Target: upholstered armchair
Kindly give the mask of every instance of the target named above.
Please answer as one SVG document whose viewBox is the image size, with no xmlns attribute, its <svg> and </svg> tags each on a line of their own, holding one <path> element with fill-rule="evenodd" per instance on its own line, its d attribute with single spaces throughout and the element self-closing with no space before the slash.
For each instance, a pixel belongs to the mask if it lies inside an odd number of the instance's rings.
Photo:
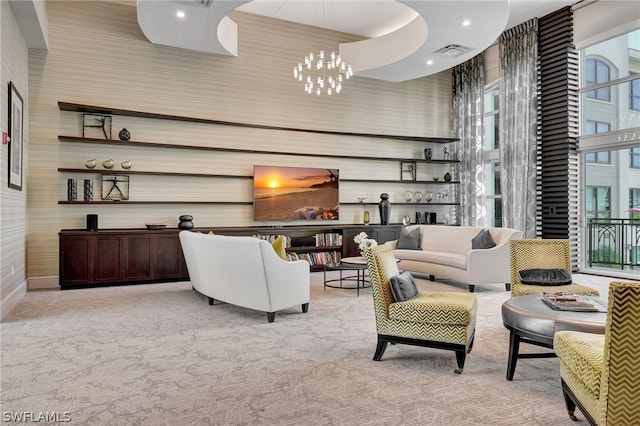
<svg viewBox="0 0 640 426">
<path fill-rule="evenodd" d="M 598 335 L 573 331 L 557 331 L 554 336 L 554 350 L 560 361 L 561 384 L 568 413 L 572 420 L 577 420 L 574 414 L 576 405 L 592 425 L 640 425 L 640 364 L 637 358 L 640 353 L 640 341 L 637 330 L 640 323 L 640 283 L 612 282 L 609 288 L 608 305 L 605 335 Z"/>
<path fill-rule="evenodd" d="M 373 295 L 378 342 L 373 360 L 379 361 L 384 353 L 388 343 L 414 345 L 455 351 L 458 367 L 454 372 L 460 375 L 464 366 L 466 354 L 472 347 L 475 330 L 477 301 L 474 295 L 467 293 L 437 292 L 420 292 L 410 300 L 395 302 L 390 286 L 391 278 L 400 274 L 391 246 L 381 245 L 364 251 Z"/>
<path fill-rule="evenodd" d="M 531 269 L 565 269 L 570 276 L 572 267 L 570 258 L 569 241 L 562 239 L 515 239 L 510 241 L 510 278 L 511 296 L 514 297 L 523 295 L 561 292 L 567 294 L 575 294 L 599 296 L 599 291 L 576 283 L 558 286 L 523 284 L 520 280 L 519 271 Z"/>
</svg>

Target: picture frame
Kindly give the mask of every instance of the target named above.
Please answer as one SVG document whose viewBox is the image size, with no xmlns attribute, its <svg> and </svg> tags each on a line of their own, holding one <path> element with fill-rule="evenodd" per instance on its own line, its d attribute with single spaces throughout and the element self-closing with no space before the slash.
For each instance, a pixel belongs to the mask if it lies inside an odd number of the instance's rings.
<svg viewBox="0 0 640 426">
<path fill-rule="evenodd" d="M 24 116 L 24 104 L 23 99 L 13 83 L 9 81 L 8 112 L 8 134 L 9 138 L 8 149 L 8 187 L 21 191 L 23 184 L 23 150 L 24 128 L 23 124 Z"/>
<path fill-rule="evenodd" d="M 400 161 L 400 181 L 416 181 L 417 176 L 416 175 L 417 161 Z"/>
</svg>

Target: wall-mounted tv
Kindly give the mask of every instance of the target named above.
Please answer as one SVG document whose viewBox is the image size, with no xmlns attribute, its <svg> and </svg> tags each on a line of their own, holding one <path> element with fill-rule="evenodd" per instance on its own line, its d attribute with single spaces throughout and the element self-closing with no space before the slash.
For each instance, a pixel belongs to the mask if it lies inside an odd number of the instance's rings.
<svg viewBox="0 0 640 426">
<path fill-rule="evenodd" d="M 335 169 L 254 165 L 254 220 L 259 221 L 338 220 L 339 216 L 339 171 Z"/>
</svg>

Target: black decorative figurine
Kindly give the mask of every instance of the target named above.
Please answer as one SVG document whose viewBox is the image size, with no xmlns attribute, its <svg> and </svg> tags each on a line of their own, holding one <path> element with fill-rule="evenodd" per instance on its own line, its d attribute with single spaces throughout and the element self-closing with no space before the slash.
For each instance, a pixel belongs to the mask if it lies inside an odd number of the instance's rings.
<svg viewBox="0 0 640 426">
<path fill-rule="evenodd" d="M 194 228 L 193 220 L 193 216 L 189 215 L 183 215 L 179 217 L 179 221 L 178 228 L 180 229 L 189 230 Z"/>
<path fill-rule="evenodd" d="M 444 179 L 446 182 L 450 182 L 452 179 L 452 177 L 450 173 L 449 172 L 445 173 L 444 178 Z"/>
<path fill-rule="evenodd" d="M 123 141 L 129 141 L 131 136 L 129 131 L 125 128 L 123 128 L 119 133 L 119 139 Z"/>
<path fill-rule="evenodd" d="M 388 225 L 389 223 L 390 212 L 391 204 L 389 201 L 389 193 L 381 193 L 380 196 L 381 200 L 379 203 L 379 209 L 381 220 L 381 225 Z"/>
</svg>

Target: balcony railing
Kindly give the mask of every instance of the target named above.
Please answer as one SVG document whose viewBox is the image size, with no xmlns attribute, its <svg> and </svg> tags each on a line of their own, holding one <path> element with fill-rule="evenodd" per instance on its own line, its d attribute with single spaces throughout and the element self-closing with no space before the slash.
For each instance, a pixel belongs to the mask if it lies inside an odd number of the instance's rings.
<svg viewBox="0 0 640 426">
<path fill-rule="evenodd" d="M 619 219 L 589 219 L 587 229 L 587 262 L 590 267 L 599 267 L 621 269 L 636 269 L 640 268 L 640 219 Z"/>
</svg>

